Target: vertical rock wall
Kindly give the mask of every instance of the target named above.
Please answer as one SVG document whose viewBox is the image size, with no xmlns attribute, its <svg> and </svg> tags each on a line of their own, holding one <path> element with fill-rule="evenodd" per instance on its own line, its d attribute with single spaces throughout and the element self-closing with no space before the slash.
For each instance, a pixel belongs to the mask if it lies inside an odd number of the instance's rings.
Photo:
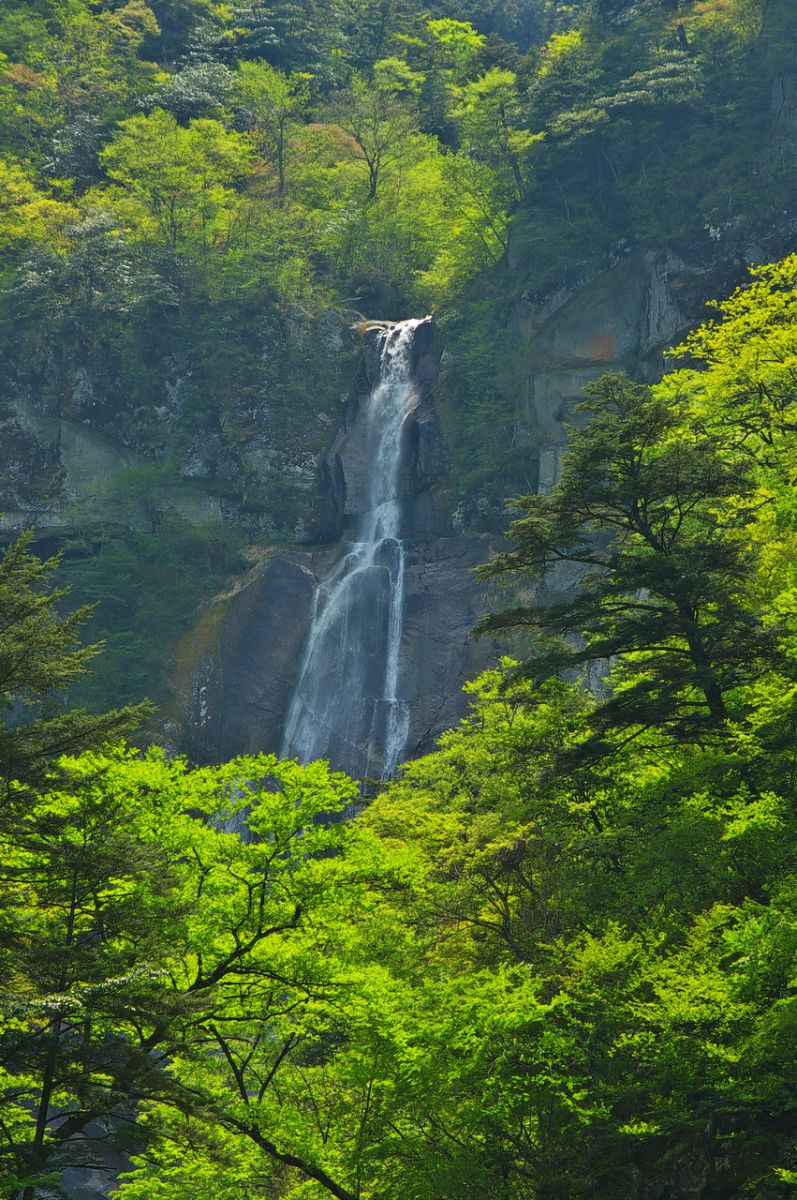
<svg viewBox="0 0 797 1200">
<path fill-rule="evenodd" d="M 451 518 L 435 504 L 433 486 L 445 468 L 445 455 L 430 395 L 438 367 L 431 320 L 420 327 L 415 337 L 413 371 L 422 402 L 405 424 L 406 449 L 401 486 L 401 532 L 406 554 L 404 622 L 401 659 L 401 690 L 411 711 L 408 751 L 411 757 L 431 748 L 437 736 L 464 713 L 461 685 L 493 658 L 493 646 L 470 638 L 471 629 L 484 608 L 484 592 L 471 570 L 487 556 L 485 539 L 455 532 Z M 196 759 L 212 761 L 240 753 L 280 750 L 290 699 L 296 686 L 312 611 L 313 590 L 328 576 L 343 550 L 340 541 L 302 550 L 276 551 L 237 595 L 224 604 L 211 639 L 192 669 L 177 733 L 180 744 Z M 362 414 L 364 402 L 377 380 L 376 338 L 367 334 L 357 379 L 333 444 L 320 466 L 313 522 L 315 534 L 340 534 L 351 528 L 366 505 L 370 464 Z M 333 765 L 351 767 L 346 760 Z"/>
</svg>

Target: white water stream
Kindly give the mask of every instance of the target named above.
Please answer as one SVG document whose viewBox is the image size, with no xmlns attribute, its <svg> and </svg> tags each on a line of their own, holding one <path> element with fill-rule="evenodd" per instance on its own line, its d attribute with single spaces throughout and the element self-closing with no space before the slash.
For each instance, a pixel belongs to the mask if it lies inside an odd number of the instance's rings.
<svg viewBox="0 0 797 1200">
<path fill-rule="evenodd" d="M 403 427 L 420 398 L 412 380 L 412 349 L 415 332 L 422 321 L 410 320 L 389 327 L 380 337 L 381 360 L 380 378 L 358 420 L 365 420 L 365 443 L 369 466 L 365 512 L 361 515 L 355 539 L 325 581 L 317 588 L 302 668 L 287 718 L 282 751 L 285 757 L 296 757 L 303 763 L 323 757 L 361 776 L 374 772 L 375 764 L 383 781 L 392 777 L 405 754 L 410 718 L 408 703 L 400 697 L 401 649 L 404 621 L 405 548 L 400 537 Z"/>
</svg>

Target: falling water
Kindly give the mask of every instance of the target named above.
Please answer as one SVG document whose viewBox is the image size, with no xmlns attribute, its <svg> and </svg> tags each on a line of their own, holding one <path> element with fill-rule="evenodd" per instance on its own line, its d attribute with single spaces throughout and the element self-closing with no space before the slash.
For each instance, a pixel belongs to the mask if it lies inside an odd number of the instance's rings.
<svg viewBox="0 0 797 1200">
<path fill-rule="evenodd" d="M 369 398 L 363 415 L 369 469 L 366 508 L 360 519 L 356 537 L 325 582 L 317 588 L 303 664 L 286 723 L 283 753 L 304 762 L 322 758 L 362 776 L 373 772 L 372 763 L 381 759 L 381 779 L 392 777 L 406 749 L 410 717 L 408 704 L 400 696 L 400 673 L 404 610 L 405 549 L 400 536 L 401 504 L 402 430 L 419 397 L 412 381 L 412 344 L 419 320 L 409 320 L 390 327 L 381 336 L 381 378 Z"/>
</svg>

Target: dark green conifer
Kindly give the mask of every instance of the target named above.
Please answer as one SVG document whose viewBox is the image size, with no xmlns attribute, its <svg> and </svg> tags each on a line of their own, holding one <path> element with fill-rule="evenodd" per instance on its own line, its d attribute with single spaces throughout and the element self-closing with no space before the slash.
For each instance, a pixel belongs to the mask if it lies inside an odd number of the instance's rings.
<svg viewBox="0 0 797 1200">
<path fill-rule="evenodd" d="M 558 484 L 549 495 L 528 495 L 515 502 L 524 514 L 509 529 L 514 548 L 490 561 L 482 573 L 487 577 L 543 576 L 565 563 L 581 572 L 579 588 L 561 592 L 552 603 L 514 607 L 484 619 L 480 632 L 503 633 L 520 629 L 534 629 L 538 639 L 531 659 L 521 668 L 521 674 L 538 679 L 608 663 L 614 665 L 613 686 L 595 713 L 596 751 L 606 730 L 665 727 L 680 738 L 697 739 L 727 720 L 734 690 L 757 675 L 772 643 L 744 597 L 751 548 L 737 536 L 745 511 L 723 502 L 744 493 L 748 485 L 741 465 L 726 455 L 715 437 L 682 427 L 675 407 L 659 394 L 616 374 L 599 380 L 580 409 L 591 416 L 586 427 L 574 430 Z"/>
<path fill-rule="evenodd" d="M 90 614 L 90 607 L 81 607 L 65 615 L 58 609 L 69 590 L 52 586 L 58 558 L 43 560 L 30 551 L 34 534 L 30 530 L 6 548 L 0 559 L 0 704 L 3 716 L 0 726 L 0 799 L 7 794 L 12 781 L 36 785 L 59 755 L 77 753 L 123 736 L 135 728 L 149 711 L 147 703 L 97 715 L 67 707 L 70 688 L 84 674 L 93 658 L 103 649 L 101 644 L 81 645 L 80 628 Z"/>
</svg>

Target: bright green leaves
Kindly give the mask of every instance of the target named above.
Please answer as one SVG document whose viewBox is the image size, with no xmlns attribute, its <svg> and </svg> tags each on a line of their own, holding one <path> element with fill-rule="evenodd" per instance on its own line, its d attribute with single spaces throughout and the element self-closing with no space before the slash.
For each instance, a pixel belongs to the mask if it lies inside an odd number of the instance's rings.
<svg viewBox="0 0 797 1200">
<path fill-rule="evenodd" d="M 680 15 L 688 34 L 696 36 L 699 42 L 702 36 L 709 41 L 730 35 L 745 42 L 757 40 L 763 32 L 766 8 L 759 0 L 696 0 Z"/>
<path fill-rule="evenodd" d="M 228 131 L 217 121 L 204 119 L 192 121 L 187 128 L 180 127 L 175 118 L 160 109 L 149 115 L 132 117 L 121 123 L 119 133 L 101 155 L 109 178 L 126 188 L 118 197 L 118 206 L 124 214 L 130 201 L 140 210 L 144 229 L 149 225 L 173 248 L 194 242 L 205 245 L 228 241 L 232 234 L 239 207 L 233 184 L 248 173 L 253 153 L 242 136 Z M 135 206 L 130 213 L 135 222 Z"/>
<path fill-rule="evenodd" d="M 307 10 L 299 4 L 156 6 L 163 31 L 149 7 L 138 1 L 98 13 L 81 2 L 59 8 L 51 26 L 9 17 L 21 61 L 5 63 L 0 89 L 0 118 L 7 115 L 11 166 L 0 232 L 26 253 L 32 241 L 61 254 L 71 248 L 62 226 L 77 219 L 115 222 L 120 249 L 130 246 L 155 276 L 164 273 L 163 246 L 179 261 L 191 258 L 191 278 L 218 297 L 247 286 L 270 287 L 280 302 L 298 303 L 309 310 L 357 295 L 359 304 L 381 311 L 427 307 L 453 294 L 505 255 L 507 208 L 521 192 L 529 141 L 520 118 L 515 75 L 497 68 L 484 72 L 485 37 L 468 22 L 445 16 L 419 21 L 410 6 L 396 13 L 331 2 Z M 73 206 L 37 188 L 33 180 L 44 164 L 72 183 Z M 183 51 L 158 69 L 147 56 L 181 36 Z"/>
<path fill-rule="evenodd" d="M 269 758 L 238 760 L 221 768 L 193 770 L 154 751 L 144 757 L 123 751 L 60 761 L 58 772 L 23 816 L 2 828 L 2 952 L 4 959 L 2 1059 L 11 1099 L 34 1116 L 3 1151 L 9 1172 L 15 1159 L 33 1173 L 69 1162 L 71 1133 L 142 1094 L 191 1111 L 200 1103 L 236 1119 L 251 1112 L 243 1095 L 229 1096 L 239 1070 L 258 1087 L 252 1120 L 262 1123 L 278 1103 L 263 1085 L 283 1036 L 298 1044 L 340 999 L 345 980 L 335 962 L 327 915 L 336 911 L 335 877 L 321 865 L 347 841 L 347 826 L 327 822 L 354 797 L 354 785 L 317 764 L 304 769 Z M 76 1106 L 80 1115 L 65 1128 L 53 1119 L 51 1106 Z M 239 820 L 245 813 L 255 838 L 242 841 Z M 216 1045 L 220 1058 L 206 1057 L 208 1045 Z"/>
<path fill-rule="evenodd" d="M 413 917 L 419 929 L 438 928 L 441 950 L 429 952 L 430 968 L 461 975 L 465 992 L 478 987 L 478 971 L 525 963 L 539 1009 L 514 979 L 502 1011 L 512 1011 L 513 987 L 528 1024 L 495 1031 L 492 1065 L 481 1064 L 468 1084 L 482 1096 L 483 1139 L 494 1139 L 492 1170 L 517 1181 L 529 1177 L 543 1194 L 618 1195 L 640 1171 L 656 1180 L 669 1179 L 673 1164 L 702 1154 L 720 1179 L 787 1179 L 793 1152 L 785 1126 L 764 1114 L 792 1110 L 793 1055 L 787 1044 L 794 1021 L 795 914 L 791 863 L 794 840 L 793 590 L 792 263 L 759 271 L 759 280 L 720 307 L 725 320 L 693 334 L 686 352 L 705 361 L 705 369 L 677 371 L 651 389 L 612 376 L 595 386 L 553 492 L 516 501 L 522 515 L 511 531 L 516 547 L 498 558 L 496 571 L 542 573 L 565 561 L 584 571 L 578 593 L 564 593 L 545 608 L 513 610 L 489 621 L 489 628 L 535 628 L 540 634 L 525 665 L 482 680 L 473 716 L 374 804 L 364 820 L 394 847 L 407 847 L 415 875 Z M 606 688 L 590 701 L 564 684 L 538 686 L 550 673 L 614 657 Z"/>
<path fill-rule="evenodd" d="M 0 161 L 0 246 L 7 255 L 29 249 L 31 243 L 43 242 L 63 246 L 63 231 L 65 226 L 77 216 L 75 207 L 37 188 L 15 162 Z"/>
<path fill-rule="evenodd" d="M 527 165 L 525 157 L 530 148 L 542 139 L 542 135 L 530 132 L 525 126 L 524 115 L 521 108 L 516 73 L 495 66 L 459 91 L 457 105 L 454 112 L 463 145 L 476 159 L 485 162 L 507 178 L 505 185 L 513 194 L 513 199 L 519 201 L 524 198 L 527 186 Z"/>
<path fill-rule="evenodd" d="M 649 748 L 641 738 L 619 747 L 601 771 L 562 768 L 562 740 L 583 738 L 591 706 L 572 686 L 548 685 L 539 692 L 492 673 L 480 681 L 471 717 L 435 753 L 416 763 L 364 814 L 363 823 L 408 864 L 400 910 L 427 943 L 424 979 L 435 1020 L 423 1029 L 425 1062 L 436 1063 L 437 1088 L 426 1096 L 419 1066 L 415 1119 L 425 1103 L 426 1123 L 416 1124 L 413 1139 L 426 1147 L 423 1171 L 436 1195 L 461 1194 L 463 1165 L 481 1196 L 503 1185 L 520 1197 L 531 1179 L 539 1190 L 566 1189 L 566 1195 L 615 1194 L 641 1169 L 665 1178 L 671 1161 L 698 1153 L 720 1161 L 722 1142 L 733 1141 L 728 1170 L 752 1174 L 789 1162 L 788 1135 L 769 1128 L 761 1104 L 783 1105 L 793 1069 L 791 1052 L 771 1049 L 794 1019 L 788 993 L 795 963 L 794 908 L 789 851 L 796 837 L 788 761 L 770 792 L 749 785 L 760 769 L 732 735 L 720 750 Z M 445 1140 L 447 1132 L 463 1140 L 457 1151 Z M 441 1159 L 448 1144 L 451 1167 L 441 1170 Z"/>
<path fill-rule="evenodd" d="M 400 101 L 392 87 L 387 89 L 360 76 L 355 75 L 350 89 L 337 97 L 332 104 L 330 115 L 352 140 L 355 160 L 361 163 L 367 183 L 366 201 L 372 201 L 377 198 L 384 175 L 406 159 L 414 129 L 412 114 Z"/>
<path fill-rule="evenodd" d="M 310 95 L 310 76 L 301 74 L 286 75 L 264 62 L 242 62 L 238 70 L 237 95 L 247 124 L 276 167 L 278 195 L 283 198 L 286 190 L 286 159 L 290 136 L 297 128 L 299 119 L 308 111 Z"/>
<path fill-rule="evenodd" d="M 378 61 L 374 67 L 374 81 L 379 89 L 388 93 L 412 95 L 417 94 L 426 77 L 421 73 L 412 69 L 404 60 L 396 57 L 390 57 Z"/>
<path fill-rule="evenodd" d="M 797 377 L 797 309 L 795 305 L 796 262 L 791 256 L 781 262 L 753 269 L 753 281 L 716 306 L 720 317 L 693 332 L 675 352 L 676 358 L 689 357 L 704 367 L 675 369 L 657 386 L 657 393 L 683 413 L 684 424 L 717 439 L 729 464 L 751 482 L 728 499 L 725 519 L 735 524 L 754 561 L 745 581 L 749 604 L 756 608 L 769 635 L 777 641 L 780 654 L 791 663 L 795 656 L 795 510 L 793 482 L 795 463 L 793 407 Z M 777 708 L 786 721 L 793 704 L 792 680 L 774 677 L 757 685 L 755 706 L 761 731 L 770 723 Z"/>
<path fill-rule="evenodd" d="M 121 115 L 125 105 L 134 101 L 156 76 L 156 66 L 146 60 L 146 51 L 153 47 L 160 28 L 153 12 L 142 0 L 132 0 L 111 10 L 93 11 L 81 3 L 59 5 L 46 15 L 11 10 L 0 19 L 0 40 L 11 58 L 4 73 L 8 96 L 2 103 L 2 138 L 21 157 L 39 165 L 42 157 L 42 139 L 48 145 L 55 134 L 58 157 L 78 128 L 88 138 L 83 150 L 90 153 L 93 129 L 105 114 Z"/>
<path fill-rule="evenodd" d="M 583 42 L 583 35 L 581 30 L 573 29 L 566 32 L 554 34 L 542 48 L 540 53 L 541 59 L 538 74 L 543 77 L 556 69 L 562 63 L 577 52 Z"/>
<path fill-rule="evenodd" d="M 470 23 L 449 18 L 429 19 L 426 26 L 435 55 L 444 69 L 450 71 L 454 82 L 461 82 L 472 74 L 480 53 L 484 47 L 487 40 Z"/>
</svg>

